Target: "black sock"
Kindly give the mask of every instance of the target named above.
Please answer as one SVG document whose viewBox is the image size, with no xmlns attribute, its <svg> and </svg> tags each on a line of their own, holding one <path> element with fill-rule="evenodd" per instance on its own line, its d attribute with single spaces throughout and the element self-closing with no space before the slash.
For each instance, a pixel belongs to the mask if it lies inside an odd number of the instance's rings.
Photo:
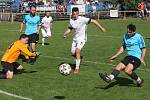
<svg viewBox="0 0 150 100">
<path fill-rule="evenodd" d="M 137 74 L 134 72 L 133 71 L 131 75 L 129 75 L 132 79 L 137 80 L 138 78 Z"/>
<path fill-rule="evenodd" d="M 6 79 L 6 77 L 7 79 L 6 74 L 2 74 L 1 72 L 0 77 L 0 79 Z"/>
<path fill-rule="evenodd" d="M 114 79 L 115 78 L 119 75 L 120 71 L 115 69 L 114 69 L 111 74 L 114 75 Z"/>
</svg>

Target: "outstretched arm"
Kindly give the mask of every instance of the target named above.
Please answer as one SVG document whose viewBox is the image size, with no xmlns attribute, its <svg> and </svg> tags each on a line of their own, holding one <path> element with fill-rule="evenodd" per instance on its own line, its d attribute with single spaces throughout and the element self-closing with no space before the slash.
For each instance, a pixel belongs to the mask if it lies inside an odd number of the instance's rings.
<svg viewBox="0 0 150 100">
<path fill-rule="evenodd" d="M 36 54 L 29 51 L 26 45 L 22 45 L 22 46 L 17 47 L 24 53 L 29 56 L 36 56 Z"/>
<path fill-rule="evenodd" d="M 91 23 L 94 23 L 101 31 L 106 32 L 106 29 L 101 26 L 98 22 L 97 20 L 91 19 Z"/>
<path fill-rule="evenodd" d="M 117 53 L 113 56 L 110 58 L 111 62 L 115 60 L 118 56 L 124 52 L 125 48 L 122 46 L 121 46 Z"/>
<path fill-rule="evenodd" d="M 146 66 L 145 59 L 146 52 L 146 48 L 142 48 L 142 54 L 141 61 L 144 65 L 145 66 Z"/>
<path fill-rule="evenodd" d="M 64 38 L 66 38 L 68 34 L 72 31 L 69 27 L 64 34 Z"/>
</svg>

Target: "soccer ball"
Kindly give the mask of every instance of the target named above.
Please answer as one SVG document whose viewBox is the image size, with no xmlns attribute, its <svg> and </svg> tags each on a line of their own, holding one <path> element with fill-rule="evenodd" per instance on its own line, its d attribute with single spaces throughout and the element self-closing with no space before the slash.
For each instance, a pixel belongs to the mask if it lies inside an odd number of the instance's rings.
<svg viewBox="0 0 150 100">
<path fill-rule="evenodd" d="M 64 63 L 60 65 L 59 68 L 59 72 L 63 75 L 69 75 L 71 72 L 71 66 L 69 64 L 65 63 Z"/>
</svg>

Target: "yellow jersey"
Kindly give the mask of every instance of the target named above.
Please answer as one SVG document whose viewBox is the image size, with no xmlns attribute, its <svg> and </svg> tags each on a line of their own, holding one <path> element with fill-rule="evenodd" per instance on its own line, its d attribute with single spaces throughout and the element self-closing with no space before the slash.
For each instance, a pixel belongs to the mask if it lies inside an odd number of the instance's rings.
<svg viewBox="0 0 150 100">
<path fill-rule="evenodd" d="M 23 43 L 19 40 L 11 44 L 4 54 L 4 55 L 1 60 L 2 61 L 3 61 L 11 63 L 16 62 L 16 61 L 18 58 L 18 57 L 20 54 L 22 52 L 28 55 L 29 56 L 33 56 L 34 54 L 28 50 L 28 49 L 27 45 Z"/>
</svg>

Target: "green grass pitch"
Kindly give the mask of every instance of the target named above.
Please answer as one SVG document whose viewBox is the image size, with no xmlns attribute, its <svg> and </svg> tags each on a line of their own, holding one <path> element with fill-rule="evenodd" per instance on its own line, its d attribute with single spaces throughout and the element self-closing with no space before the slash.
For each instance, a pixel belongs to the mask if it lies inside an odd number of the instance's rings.
<svg viewBox="0 0 150 100">
<path fill-rule="evenodd" d="M 51 39 L 47 40 L 50 45 L 41 46 L 41 44 L 37 44 L 37 51 L 41 52 L 41 56 L 37 61 L 35 65 L 29 65 L 25 63 L 19 62 L 23 65 L 25 69 L 24 73 L 17 75 L 15 75 L 14 79 L 10 80 L 0 80 L 0 89 L 7 92 L 21 96 L 30 98 L 34 100 L 148 100 L 150 91 L 150 55 L 149 51 L 150 45 L 150 39 L 148 39 L 150 36 L 150 20 L 131 19 L 123 20 L 117 19 L 109 20 L 100 20 L 100 23 L 107 29 L 107 33 L 102 33 L 97 27 L 91 24 L 88 27 L 88 40 L 82 52 L 84 59 L 81 65 L 81 70 L 79 75 L 74 75 L 73 72 L 68 76 L 62 76 L 58 71 L 58 66 L 61 62 L 65 62 L 73 64 L 75 63 L 74 59 L 71 56 L 70 49 L 72 41 L 72 37 L 71 33 L 65 40 L 63 37 L 63 33 L 67 27 L 68 21 L 55 21 L 53 25 L 53 35 Z M 99 72 L 106 72 L 110 73 L 114 66 L 111 66 L 118 63 L 126 54 L 122 54 L 114 63 L 109 63 L 109 59 L 113 54 L 117 52 L 117 51 L 121 45 L 122 37 L 124 32 L 126 32 L 126 26 L 131 23 L 135 24 L 137 27 L 137 32 L 140 32 L 145 38 L 146 44 L 148 51 L 145 61 L 146 59 L 147 66 L 140 65 L 140 69 L 136 70 L 137 74 L 142 77 L 143 77 L 145 81 L 143 87 L 139 88 L 135 86 L 130 78 L 126 76 L 122 71 L 120 75 L 119 74 L 119 78 L 118 82 L 114 81 L 110 84 L 107 84 L 100 79 L 98 75 Z M 19 28 L 19 23 L 15 23 L 1 22 L 0 25 L 0 58 L 2 57 L 3 51 L 5 51 L 9 44 L 17 39 L 21 33 L 18 32 Z M 19 100 L 21 99 L 9 96 L 4 94 L 0 94 L 0 100 Z"/>
</svg>

